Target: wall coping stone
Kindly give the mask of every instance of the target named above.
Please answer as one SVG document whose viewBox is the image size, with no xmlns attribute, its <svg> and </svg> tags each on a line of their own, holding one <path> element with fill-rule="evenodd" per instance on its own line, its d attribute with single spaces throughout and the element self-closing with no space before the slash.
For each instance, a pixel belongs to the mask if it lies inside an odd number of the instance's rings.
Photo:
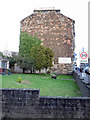
<svg viewBox="0 0 90 120">
<path fill-rule="evenodd" d="M 40 96 L 40 98 L 45 98 L 58 99 L 90 99 L 90 97 L 62 97 L 50 96 Z"/>
<path fill-rule="evenodd" d="M 22 91 L 20 90 L 28 91 L 26 90 L 33 91 L 40 91 L 40 89 L 23 89 L 11 88 L 0 88 L 0 90 L 13 90 L 11 91 L 15 90 L 19 90 Z"/>
<path fill-rule="evenodd" d="M 60 99 L 90 99 L 90 97 L 69 97 L 55 96 L 41 96 L 39 95 L 40 98 L 47 98 Z M 6 90 L 11 91 L 19 91 L 17 90 L 22 91 L 38 91 L 38 93 L 40 93 L 40 89 L 23 89 L 9 88 L 0 88 L 0 91 L 8 91 Z"/>
</svg>

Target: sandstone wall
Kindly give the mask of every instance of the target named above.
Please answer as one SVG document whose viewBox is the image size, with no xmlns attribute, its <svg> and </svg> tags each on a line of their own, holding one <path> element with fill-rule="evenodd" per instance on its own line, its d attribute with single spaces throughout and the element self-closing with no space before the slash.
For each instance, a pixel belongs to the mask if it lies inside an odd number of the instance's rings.
<svg viewBox="0 0 90 120">
<path fill-rule="evenodd" d="M 53 11 L 47 10 L 41 10 L 43 11 L 35 10 L 33 14 L 27 17 L 21 21 L 21 31 L 24 32 L 26 31 L 27 32 L 31 35 L 34 35 L 36 33 L 38 38 L 40 38 L 43 42 L 42 44 L 46 47 L 50 47 L 54 52 L 54 63 L 57 64 L 58 64 L 58 58 L 61 57 L 71 57 L 71 58 L 73 62 L 73 53 L 75 45 L 74 40 L 74 21 L 71 19 L 67 17 L 60 13 L 60 11 L 51 10 Z"/>
</svg>

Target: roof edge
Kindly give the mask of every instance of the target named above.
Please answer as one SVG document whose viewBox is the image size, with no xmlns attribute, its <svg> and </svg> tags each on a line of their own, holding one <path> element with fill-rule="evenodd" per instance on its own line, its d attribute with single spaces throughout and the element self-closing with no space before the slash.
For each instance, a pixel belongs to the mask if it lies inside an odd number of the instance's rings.
<svg viewBox="0 0 90 120">
<path fill-rule="evenodd" d="M 53 11 L 60 12 L 62 10 L 58 9 L 53 9 L 55 8 L 51 9 L 36 9 L 32 11 L 35 12 L 21 20 L 20 23 L 28 17 L 32 15 L 34 15 L 34 13 L 40 11 L 40 12 L 47 11 Z M 68 18 L 69 19 L 75 24 L 75 20 L 72 19 L 68 17 L 61 13 L 60 14 Z"/>
<path fill-rule="evenodd" d="M 35 12 L 40 12 L 49 11 L 53 11 L 60 12 L 60 9 L 56 9 L 52 8 L 53 9 L 46 8 L 48 9 L 36 9 L 32 11 Z"/>
</svg>

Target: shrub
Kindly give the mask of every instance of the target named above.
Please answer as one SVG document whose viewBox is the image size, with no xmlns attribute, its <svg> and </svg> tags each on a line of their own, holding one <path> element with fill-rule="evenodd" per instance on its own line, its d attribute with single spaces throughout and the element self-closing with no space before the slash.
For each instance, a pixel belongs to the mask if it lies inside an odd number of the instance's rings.
<svg viewBox="0 0 90 120">
<path fill-rule="evenodd" d="M 52 79 L 57 79 L 57 76 L 54 72 L 51 76 Z"/>
<path fill-rule="evenodd" d="M 45 73 L 42 74 L 45 76 Z"/>
<path fill-rule="evenodd" d="M 8 75 L 11 75 L 11 73 L 8 73 Z"/>
<path fill-rule="evenodd" d="M 2 73 L 2 75 L 7 75 L 4 73 Z"/>
<path fill-rule="evenodd" d="M 50 70 L 49 71 L 48 69 L 47 74 L 50 75 Z"/>
<path fill-rule="evenodd" d="M 17 82 L 19 83 L 23 82 L 22 81 L 21 77 L 18 77 Z"/>
</svg>

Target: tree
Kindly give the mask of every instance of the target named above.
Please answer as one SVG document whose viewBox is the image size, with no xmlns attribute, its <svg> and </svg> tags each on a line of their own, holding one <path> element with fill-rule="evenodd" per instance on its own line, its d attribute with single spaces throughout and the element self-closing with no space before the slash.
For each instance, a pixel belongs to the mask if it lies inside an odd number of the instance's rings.
<svg viewBox="0 0 90 120">
<path fill-rule="evenodd" d="M 14 68 L 14 63 L 15 65 L 16 61 L 13 57 L 10 57 L 8 58 L 9 62 L 9 68 L 13 68 L 12 67 Z"/>
<path fill-rule="evenodd" d="M 0 56 L 4 57 L 3 53 L 1 52 L 0 51 Z"/>
<path fill-rule="evenodd" d="M 41 40 L 37 38 L 36 39 L 36 35 L 35 33 L 34 37 L 30 36 L 28 33 L 24 32 L 25 33 L 21 32 L 20 37 L 20 41 L 19 52 L 19 56 L 20 56 L 18 60 L 18 64 L 23 70 L 23 74 L 24 72 L 24 71 L 28 69 L 32 71 L 36 69 L 37 70 L 39 70 L 39 73 L 41 69 L 46 68 L 47 70 L 47 68 L 52 66 L 52 62 L 53 58 L 54 55 L 52 50 L 50 48 L 46 48 L 43 46 L 39 44 L 41 44 Z"/>
<path fill-rule="evenodd" d="M 30 51 L 30 56 L 33 61 L 32 66 L 32 71 L 33 73 L 36 69 L 36 61 L 37 49 L 39 47 L 32 47 Z"/>
<path fill-rule="evenodd" d="M 23 69 L 23 74 L 24 72 L 24 71 L 28 69 L 29 71 L 30 69 L 32 73 L 33 69 L 35 69 L 35 59 L 33 58 L 31 58 L 30 53 L 32 47 L 36 47 L 40 45 L 41 44 L 41 40 L 36 37 L 36 33 L 34 36 L 35 37 L 30 36 L 28 33 L 24 32 L 25 33 L 21 32 L 20 37 L 20 42 L 19 51 L 19 55 L 20 57 L 18 61 L 18 65 Z"/>
<path fill-rule="evenodd" d="M 35 61 L 35 67 L 37 71 L 38 69 L 40 74 L 41 69 L 45 68 L 44 67 L 45 61 L 45 53 L 44 55 L 45 50 L 44 46 L 40 45 L 37 47 L 33 47 L 31 50 L 31 56 Z"/>
<path fill-rule="evenodd" d="M 19 56 L 19 59 L 17 61 L 17 65 L 21 66 L 19 67 L 23 69 L 23 73 L 25 73 L 25 70 L 29 70 L 32 71 L 32 66 L 34 69 L 34 65 L 33 62 L 34 64 L 34 59 L 33 59 L 29 57 L 23 56 L 24 57 Z"/>
<path fill-rule="evenodd" d="M 35 47 L 40 45 L 41 41 L 40 39 L 36 38 L 36 34 L 35 33 L 34 37 L 30 36 L 28 33 L 24 32 L 25 33 L 21 32 L 20 36 L 20 40 L 19 53 L 20 56 L 24 56 L 29 57 L 31 48 L 35 46 Z"/>
<path fill-rule="evenodd" d="M 7 57 L 9 61 L 9 68 L 14 69 L 14 66 L 17 61 L 18 55 L 16 55 L 12 54 L 12 57 Z"/>
<path fill-rule="evenodd" d="M 40 70 L 44 68 L 46 68 L 46 71 L 48 67 L 52 67 L 52 63 L 54 55 L 53 51 L 49 48 L 45 48 L 45 47 L 41 45 L 39 46 L 36 48 L 37 47 L 32 47 L 30 56 L 35 60 L 35 64 L 34 62 L 35 66 L 35 67 L 38 71 L 39 69 L 39 74 L 40 72 Z"/>
<path fill-rule="evenodd" d="M 44 68 L 45 60 L 45 53 L 44 55 L 45 50 L 44 46 L 40 45 L 37 49 L 36 60 L 36 69 L 39 70 L 39 73 L 42 71 L 40 70 Z"/>
<path fill-rule="evenodd" d="M 44 52 L 45 56 L 45 65 L 44 66 L 46 69 L 46 71 L 48 67 L 52 67 L 53 66 L 52 63 L 54 55 L 54 52 L 52 50 L 52 48 L 51 50 L 48 46 L 48 48 L 45 48 L 45 54 Z"/>
</svg>

